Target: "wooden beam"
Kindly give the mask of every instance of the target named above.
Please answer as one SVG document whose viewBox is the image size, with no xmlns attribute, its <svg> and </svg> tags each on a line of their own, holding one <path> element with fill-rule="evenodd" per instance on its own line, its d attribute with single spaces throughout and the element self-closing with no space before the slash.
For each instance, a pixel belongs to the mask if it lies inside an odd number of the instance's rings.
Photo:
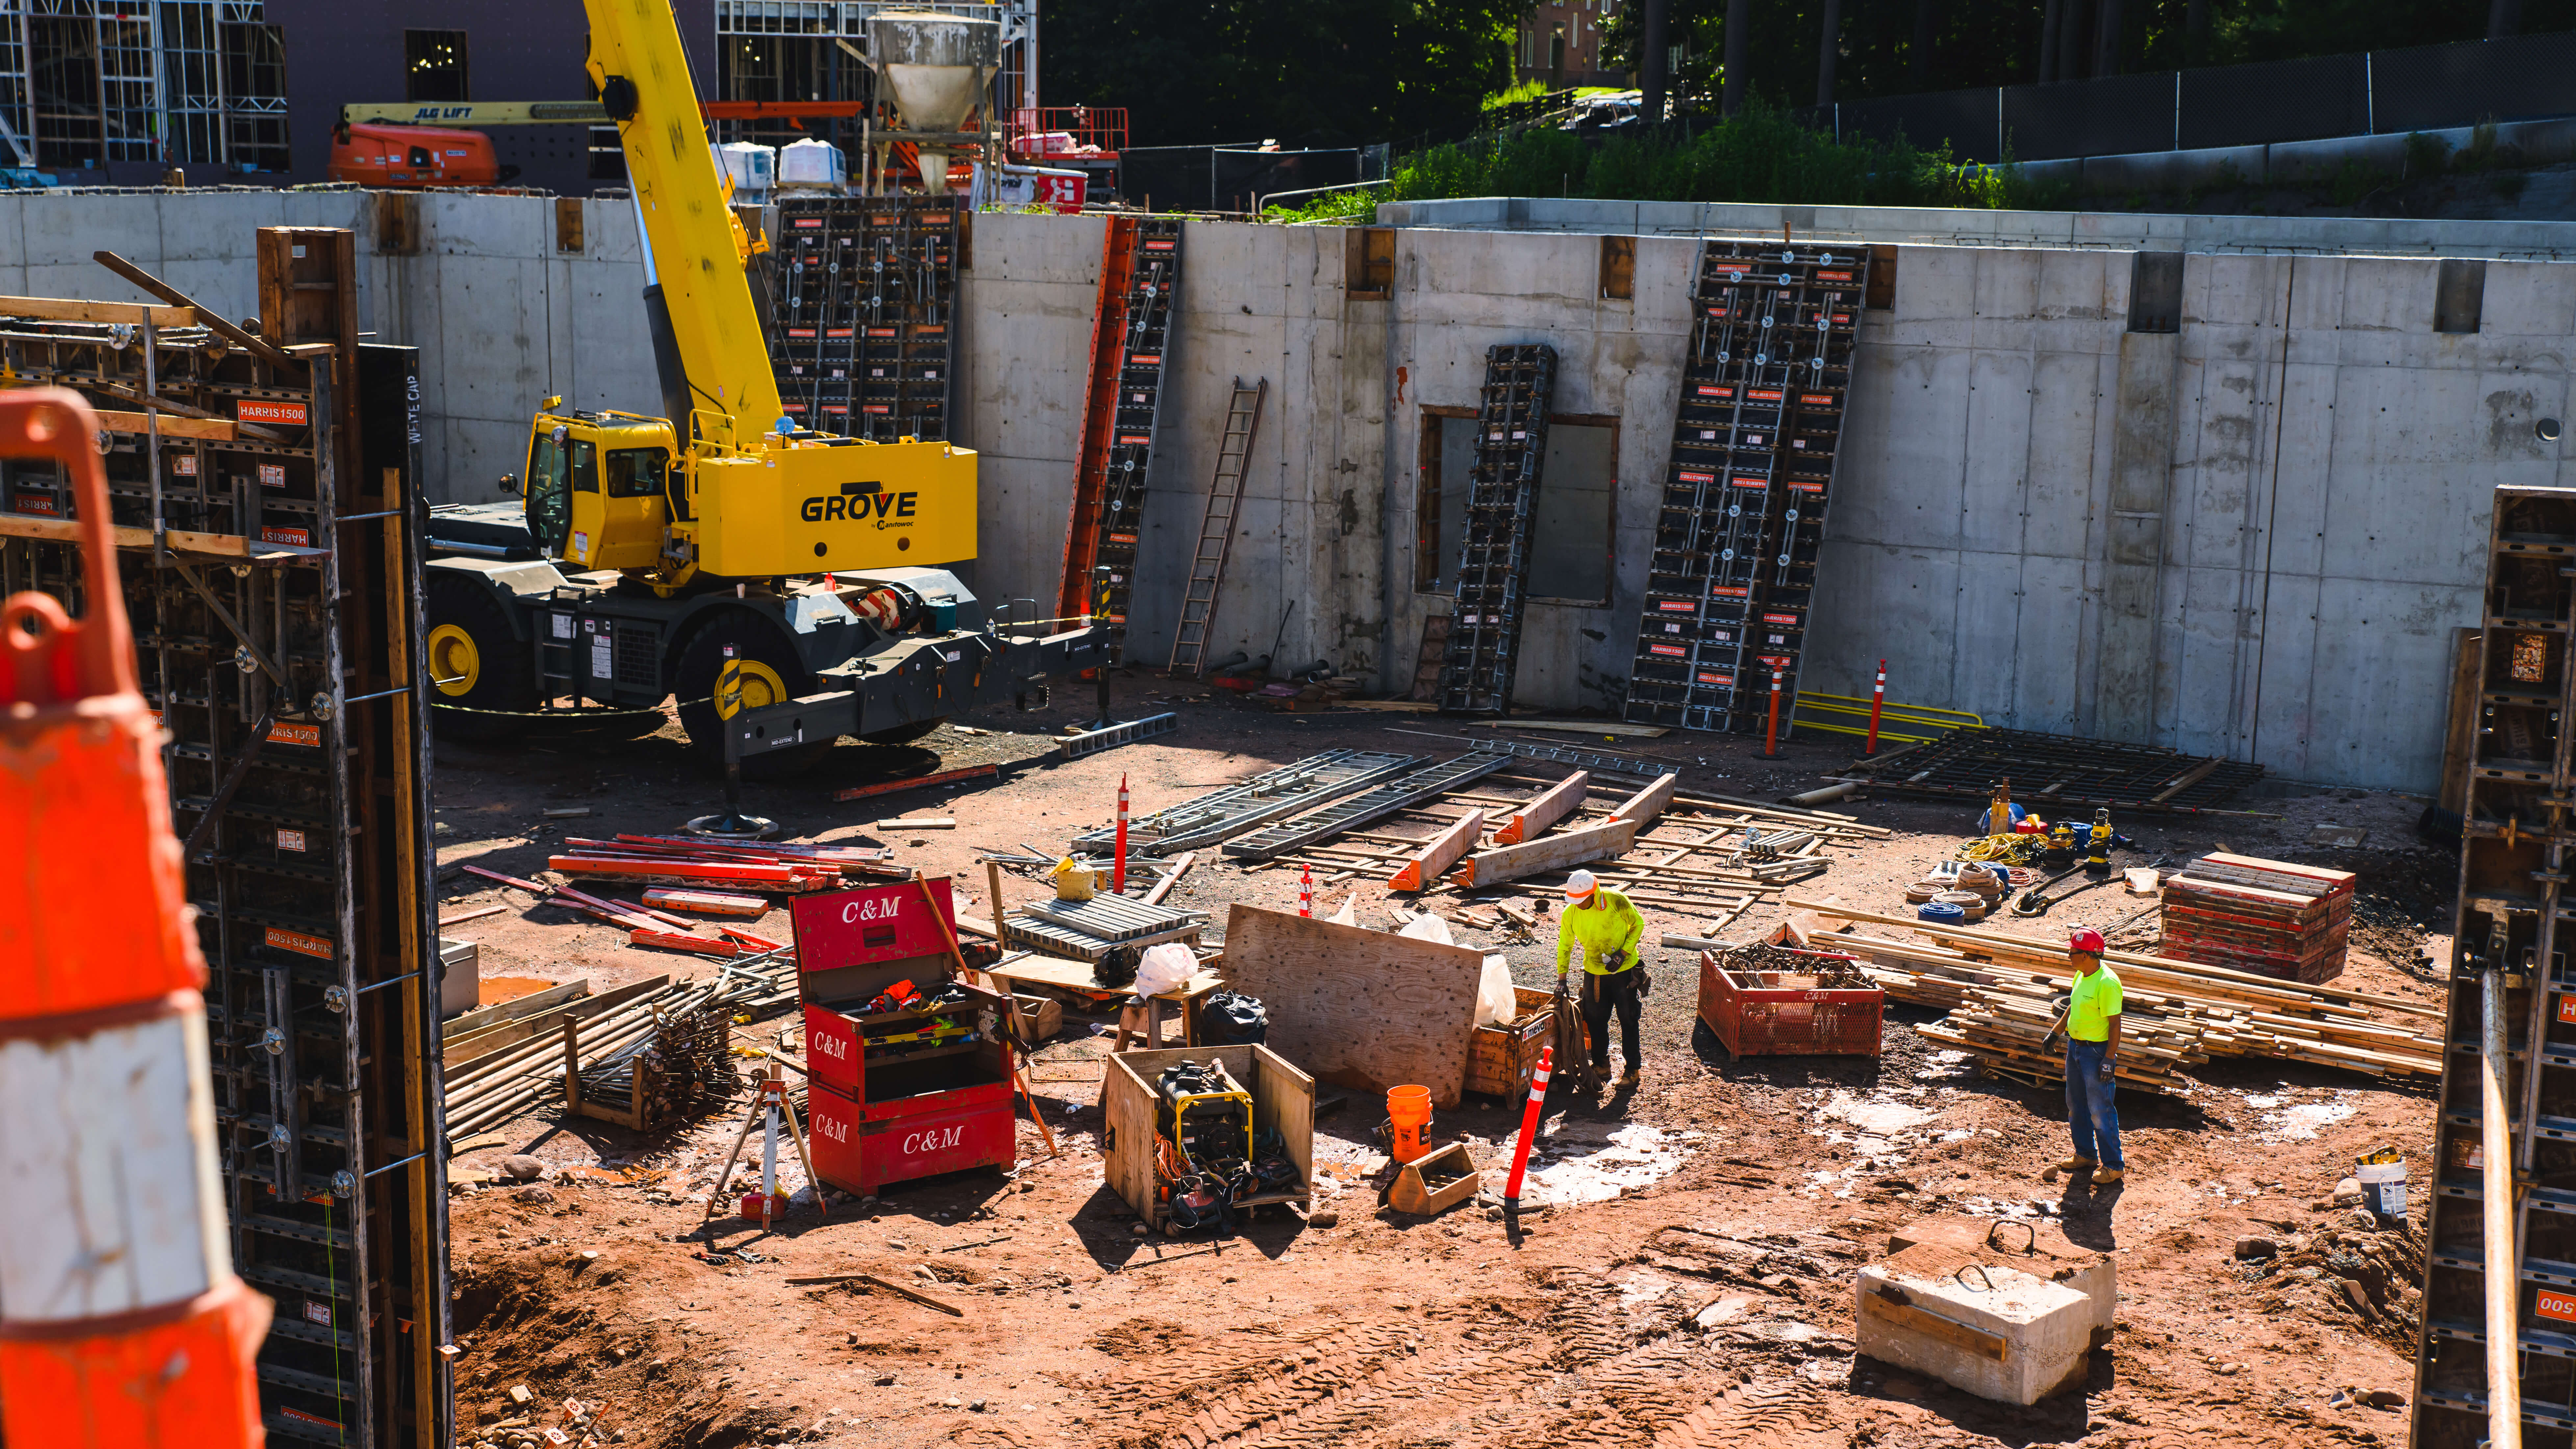
<svg viewBox="0 0 2576 1449">
<path fill-rule="evenodd" d="M 1537 837 L 1584 802 L 1590 775 L 1585 771 L 1577 771 L 1521 806 L 1495 833 L 1497 846 L 1515 845 Z"/>
<path fill-rule="evenodd" d="M 164 536 L 168 548 L 173 552 L 236 560 L 281 559 L 312 556 L 323 550 L 249 540 L 241 536 L 170 530 Z M 0 535 L 75 543 L 80 541 L 80 523 L 76 520 L 39 518 L 0 512 Z M 121 549 L 150 550 L 153 541 L 148 528 L 119 526 L 112 528 L 112 544 Z"/>
<path fill-rule="evenodd" d="M 1472 810 L 1453 825 L 1433 837 L 1389 879 L 1389 890 L 1422 891 L 1437 883 L 1448 868 L 1474 849 L 1482 832 L 1484 821 L 1483 812 Z"/>
<path fill-rule="evenodd" d="M 153 326 L 202 326 L 202 318 L 195 306 L 153 306 L 145 304 L 77 299 L 0 296 L 0 316 L 41 320 L 136 325 L 149 321 Z"/>
<path fill-rule="evenodd" d="M 159 421 L 159 435 L 164 438 L 195 438 L 224 442 L 234 441 L 238 436 L 236 425 L 232 421 L 203 419 L 164 414 Z M 101 410 L 96 413 L 102 431 L 145 435 L 152 430 L 146 414 L 140 412 Z"/>
<path fill-rule="evenodd" d="M 258 336 L 249 333 L 213 311 L 197 305 L 192 298 L 109 250 L 94 251 L 94 260 L 112 272 L 178 308 L 187 308 L 194 324 L 204 326 L 227 341 L 277 366 L 302 368 L 308 365 Z"/>
<path fill-rule="evenodd" d="M 1659 777 L 1623 802 L 1613 812 L 1613 819 L 1632 821 L 1641 825 L 1656 818 L 1673 802 L 1678 784 L 1678 774 L 1668 774 Z"/>
<path fill-rule="evenodd" d="M 2007 1359 L 2007 1343 L 2002 1337 L 1929 1312 L 1911 1304 L 1891 1301 L 1883 1290 L 1862 1292 L 1859 1296 L 1863 1310 L 1896 1328 L 1914 1333 L 2001 1363 Z"/>
<path fill-rule="evenodd" d="M 1603 824 L 1574 830 L 1509 847 L 1481 852 L 1468 858 L 1457 877 L 1462 885 L 1482 886 L 1563 869 L 1624 854 L 1632 846 L 1639 822 L 1631 820 L 1614 820 Z"/>
</svg>

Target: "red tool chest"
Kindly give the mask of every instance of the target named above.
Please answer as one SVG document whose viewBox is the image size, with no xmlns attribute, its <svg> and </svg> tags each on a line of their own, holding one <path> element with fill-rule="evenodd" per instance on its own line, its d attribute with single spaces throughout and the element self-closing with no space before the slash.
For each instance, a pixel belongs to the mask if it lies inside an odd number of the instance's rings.
<svg viewBox="0 0 2576 1449">
<path fill-rule="evenodd" d="M 934 1009 L 869 1010 L 876 999 L 904 981 L 925 997 L 936 997 L 956 981 L 955 962 L 933 908 L 954 932 L 954 910 L 947 879 L 879 885 L 801 898 L 792 903 L 811 1090 L 807 1101 L 815 1170 L 829 1184 L 860 1195 L 875 1194 L 884 1184 L 985 1166 L 1011 1166 L 1017 1158 L 1010 1047 L 999 1035 L 1008 998 L 969 980 L 965 1001 Z"/>
</svg>

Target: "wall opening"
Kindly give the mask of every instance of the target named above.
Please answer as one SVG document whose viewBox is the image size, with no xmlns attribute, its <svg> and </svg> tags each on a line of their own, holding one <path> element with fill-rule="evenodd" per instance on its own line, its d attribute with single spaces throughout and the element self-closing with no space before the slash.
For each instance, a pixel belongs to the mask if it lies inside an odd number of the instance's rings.
<svg viewBox="0 0 2576 1449">
<path fill-rule="evenodd" d="M 2444 259 L 2438 266 L 2435 329 L 2436 333 L 2473 334 L 2481 331 L 2483 292 L 2487 264 L 2484 260 L 2464 259 Z"/>
<path fill-rule="evenodd" d="M 1390 293 L 1393 278 L 1395 232 L 1393 228 L 1365 227 L 1351 229 L 1346 239 L 1346 295 L 1352 299 L 1385 300 Z"/>
<path fill-rule="evenodd" d="M 460 30 L 406 29 L 405 35 L 405 100 L 415 102 L 464 102 L 471 99 L 467 61 L 467 33 Z"/>
<path fill-rule="evenodd" d="M 1605 236 L 1601 238 L 1599 270 L 1600 274 L 1599 296 L 1604 299 L 1634 299 L 1635 238 L 1626 236 Z"/>
<path fill-rule="evenodd" d="M 2168 334 L 2179 332 L 2185 259 L 2183 252 L 2133 252 L 2128 331 L 2137 333 Z"/>
<path fill-rule="evenodd" d="M 1610 602 L 1620 419 L 1609 415 L 1551 414 L 1548 446 L 1535 506 L 1527 597 L 1532 602 L 1604 607 Z M 1475 451 L 1475 409 L 1425 405 L 1421 410 L 1415 516 L 1414 591 L 1441 595 L 1454 588 Z"/>
</svg>

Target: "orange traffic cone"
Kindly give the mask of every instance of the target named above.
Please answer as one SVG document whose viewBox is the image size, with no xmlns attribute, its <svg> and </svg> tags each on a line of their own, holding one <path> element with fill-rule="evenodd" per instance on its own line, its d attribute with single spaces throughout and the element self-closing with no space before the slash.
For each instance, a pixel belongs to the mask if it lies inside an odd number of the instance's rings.
<svg viewBox="0 0 2576 1449">
<path fill-rule="evenodd" d="M 257 1446 L 264 1442 L 253 1365 L 272 1307 L 233 1274 L 217 1176 L 199 951 L 185 911 L 183 866 L 156 744 L 158 728 L 137 688 L 92 411 L 76 393 L 41 388 L 0 394 L 0 457 L 53 460 L 76 488 L 89 612 L 75 622 L 51 596 L 25 592 L 0 603 L 0 1103 L 0 1190 L 12 1226 L 0 1236 L 0 1438 L 14 1445 L 108 1446 Z"/>
</svg>

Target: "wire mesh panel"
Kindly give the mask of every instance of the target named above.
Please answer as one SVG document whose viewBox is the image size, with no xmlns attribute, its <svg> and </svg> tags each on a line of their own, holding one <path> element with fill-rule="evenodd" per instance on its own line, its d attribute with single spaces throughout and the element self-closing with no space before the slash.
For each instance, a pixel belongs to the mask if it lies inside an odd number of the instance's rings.
<svg viewBox="0 0 2576 1449">
<path fill-rule="evenodd" d="M 947 197 L 817 197 L 780 202 L 771 362 L 786 414 L 806 426 L 837 435 L 889 441 L 907 437 L 946 439 L 952 371 L 959 204 Z"/>
<path fill-rule="evenodd" d="M 1490 346 L 1476 425 L 1476 442 L 1449 635 L 1445 643 L 1440 685 L 1442 713 L 1506 714 L 1516 678 L 1518 647 L 1557 357 L 1554 348 L 1543 344 Z"/>
<path fill-rule="evenodd" d="M 1816 566 L 1869 264 L 1867 250 L 1806 249 L 1772 243 L 1710 240 L 1702 244 L 1694 293 L 1695 315 L 1624 710 L 1627 720 L 1716 731 L 1753 729 L 1775 669 L 1790 700 L 1816 580 Z"/>
</svg>

